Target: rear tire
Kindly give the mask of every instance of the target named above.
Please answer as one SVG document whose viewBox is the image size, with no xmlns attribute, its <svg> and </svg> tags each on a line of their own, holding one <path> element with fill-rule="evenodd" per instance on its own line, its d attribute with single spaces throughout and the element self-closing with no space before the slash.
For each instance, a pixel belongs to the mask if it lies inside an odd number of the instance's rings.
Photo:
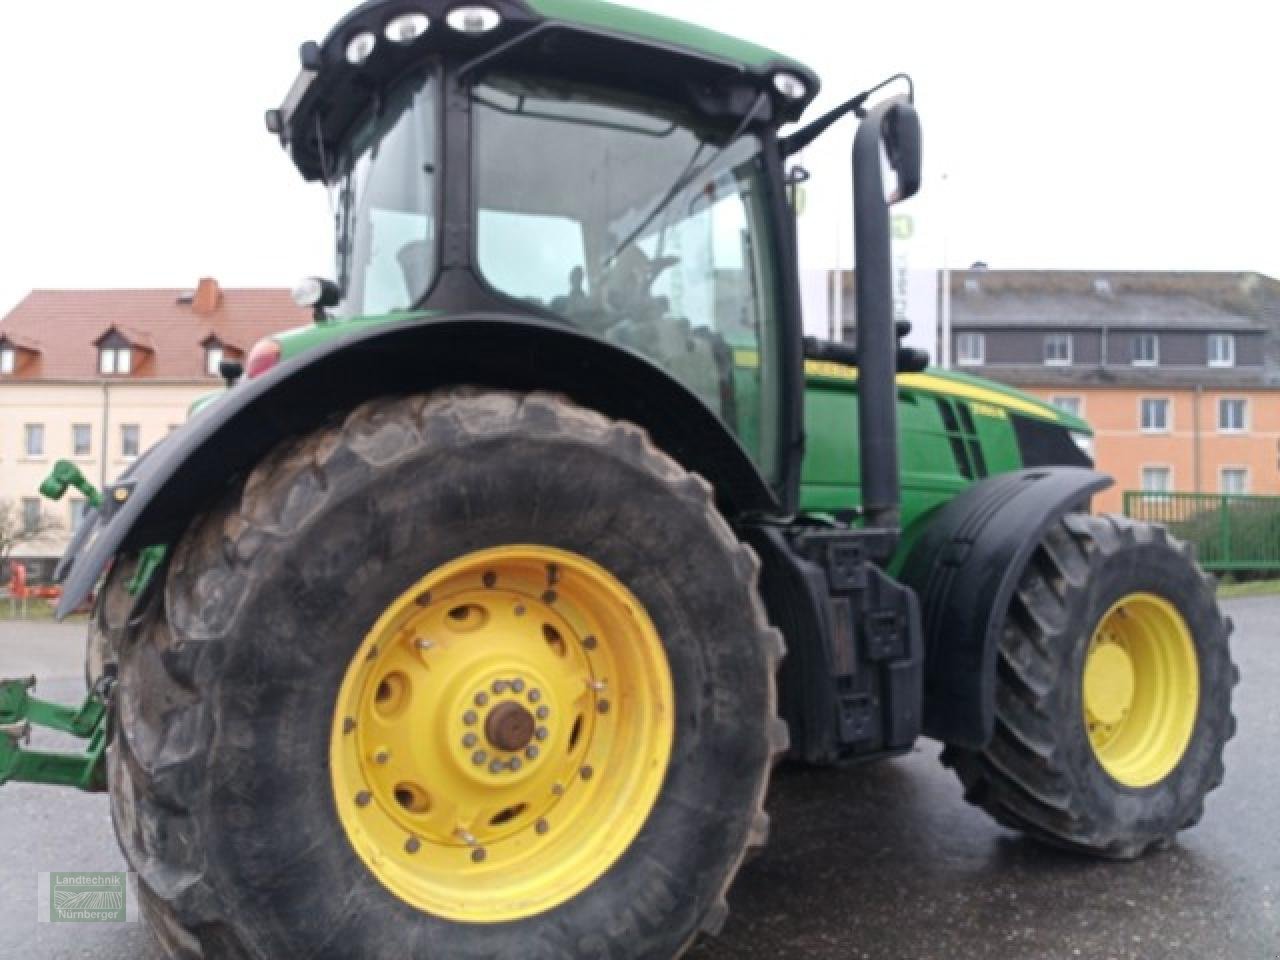
<svg viewBox="0 0 1280 960">
<path fill-rule="evenodd" d="M 1189 546 L 1171 539 L 1164 529 L 1119 518 L 1073 514 L 1051 528 L 1030 561 L 1008 613 L 998 650 L 996 734 L 984 751 L 947 747 L 941 758 L 962 779 L 967 798 L 1002 824 L 1049 843 L 1112 859 L 1132 859 L 1171 842 L 1178 831 L 1199 822 L 1206 795 L 1223 781 L 1223 747 L 1236 730 L 1230 700 L 1238 675 L 1228 653 L 1229 623 L 1218 610 L 1213 581 L 1195 565 Z M 1120 742 L 1089 711 L 1084 672 L 1100 628 L 1119 606 L 1124 616 L 1182 621 L 1189 636 L 1191 673 L 1198 673 L 1198 700 L 1191 708 L 1189 692 L 1156 690 L 1171 672 L 1121 669 L 1121 685 L 1137 715 L 1144 682 L 1150 696 L 1170 695 L 1160 709 L 1151 708 L 1149 729 L 1124 730 L 1130 714 L 1114 711 Z M 1163 737 L 1173 746 L 1165 751 L 1141 748 Z M 1118 760 L 1110 743 L 1137 745 Z M 1122 610 L 1131 599 L 1137 606 L 1131 615 Z M 1176 653 L 1168 653 L 1167 662 L 1177 663 Z"/>
<path fill-rule="evenodd" d="M 726 915 L 725 892 L 750 848 L 763 844 L 768 829 L 763 803 L 771 763 L 786 746 L 785 727 L 777 717 L 774 675 L 782 651 L 780 634 L 768 626 L 755 587 L 759 564 L 716 512 L 709 486 L 653 447 L 645 433 L 547 395 L 456 391 L 366 404 L 340 423 L 276 450 L 225 505 L 195 523 L 174 551 L 162 586 L 145 614 L 133 618 L 119 646 L 118 735 L 110 754 L 112 806 L 118 838 L 140 882 L 143 911 L 170 956 L 188 958 L 418 958 L 442 960 L 677 957 L 701 931 L 716 932 Z M 344 674 L 377 619 L 425 574 L 464 556 L 512 544 L 542 544 L 588 559 L 624 584 L 652 618 L 669 664 L 676 704 L 671 758 L 654 807 L 628 849 L 582 893 L 539 914 L 505 922 L 463 923 L 426 912 L 394 893 L 357 854 L 337 811 L 330 767 L 331 731 Z"/>
</svg>

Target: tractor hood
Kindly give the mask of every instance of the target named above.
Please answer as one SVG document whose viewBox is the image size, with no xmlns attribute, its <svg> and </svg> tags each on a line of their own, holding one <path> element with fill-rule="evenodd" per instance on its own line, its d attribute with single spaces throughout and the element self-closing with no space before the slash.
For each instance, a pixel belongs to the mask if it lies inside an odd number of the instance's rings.
<svg viewBox="0 0 1280 960">
<path fill-rule="evenodd" d="M 975 403 L 984 403 L 1014 413 L 1059 425 L 1072 432 L 1091 436 L 1093 431 L 1086 421 L 1055 407 L 1036 397 L 1006 385 L 954 371 L 930 370 L 924 373 L 901 375 L 898 379 L 899 384 L 923 391 L 963 398 Z"/>
</svg>

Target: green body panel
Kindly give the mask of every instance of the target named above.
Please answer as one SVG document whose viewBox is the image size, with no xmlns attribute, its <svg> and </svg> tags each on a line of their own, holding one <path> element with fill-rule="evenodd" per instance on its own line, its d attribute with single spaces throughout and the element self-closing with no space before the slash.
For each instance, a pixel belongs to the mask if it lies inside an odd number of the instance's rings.
<svg viewBox="0 0 1280 960">
<path fill-rule="evenodd" d="M 767 48 L 715 31 L 645 11 L 598 0 L 526 0 L 529 6 L 544 17 L 584 27 L 629 35 L 646 41 L 687 48 L 705 56 L 733 62 L 752 69 L 762 69 L 771 65 L 788 66 L 810 72 L 803 64 Z"/>
<path fill-rule="evenodd" d="M 924 374 L 899 376 L 898 404 L 903 537 L 897 560 L 903 560 L 935 510 L 984 477 L 1020 469 L 1024 464 L 1010 415 L 1014 413 L 1055 424 L 1083 436 L 1092 434 L 1088 424 L 1020 391 L 967 375 L 931 370 Z M 801 508 L 804 513 L 829 514 L 854 510 L 861 505 L 857 380 L 856 370 L 835 364 L 807 364 L 805 409 L 806 453 L 802 474 Z"/>
</svg>

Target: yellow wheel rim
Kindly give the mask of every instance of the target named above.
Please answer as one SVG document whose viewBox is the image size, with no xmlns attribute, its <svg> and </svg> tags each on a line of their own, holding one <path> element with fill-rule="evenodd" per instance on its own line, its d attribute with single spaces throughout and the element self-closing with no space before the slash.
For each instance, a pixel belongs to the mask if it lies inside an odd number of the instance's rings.
<svg viewBox="0 0 1280 960">
<path fill-rule="evenodd" d="M 407 903 L 433 915 L 474 924 L 511 921 L 542 913 L 571 899 L 599 879 L 633 843 L 657 801 L 670 759 L 674 735 L 674 691 L 665 649 L 648 614 L 628 589 L 601 566 L 572 553 L 541 546 L 511 546 L 472 553 L 430 573 L 390 605 L 369 633 L 348 668 L 337 699 L 330 749 L 332 784 L 341 821 L 356 853 L 386 887 Z"/>
<path fill-rule="evenodd" d="M 1163 780 L 1178 766 L 1191 740 L 1199 708 L 1199 665 L 1192 636 L 1182 616 L 1168 600 L 1145 592 L 1123 596 L 1102 618 L 1093 634 L 1085 662 L 1082 685 L 1084 718 L 1093 751 L 1104 770 L 1120 784 L 1133 788 L 1149 787 Z"/>
</svg>

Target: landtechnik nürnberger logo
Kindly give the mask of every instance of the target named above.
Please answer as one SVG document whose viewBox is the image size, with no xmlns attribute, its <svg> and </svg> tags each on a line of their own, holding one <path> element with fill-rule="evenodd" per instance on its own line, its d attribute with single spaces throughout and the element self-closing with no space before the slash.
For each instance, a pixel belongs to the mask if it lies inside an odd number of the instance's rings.
<svg viewBox="0 0 1280 960">
<path fill-rule="evenodd" d="M 124 872 L 52 872 L 40 874 L 39 920 L 43 922 L 64 923 L 120 923 L 137 921 L 133 876 Z"/>
</svg>

